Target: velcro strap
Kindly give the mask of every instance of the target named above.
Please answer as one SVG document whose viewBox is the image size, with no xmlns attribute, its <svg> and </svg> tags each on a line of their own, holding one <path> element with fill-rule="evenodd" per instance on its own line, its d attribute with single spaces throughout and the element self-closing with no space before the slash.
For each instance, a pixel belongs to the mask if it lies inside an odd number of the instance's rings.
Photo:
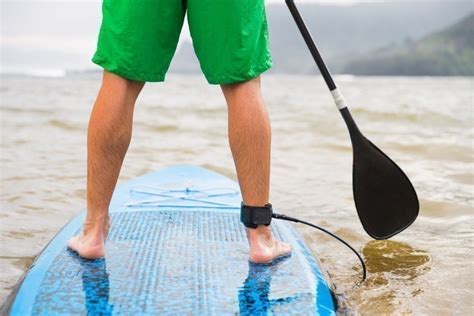
<svg viewBox="0 0 474 316">
<path fill-rule="evenodd" d="M 244 205 L 242 202 L 241 207 L 241 221 L 246 227 L 251 228 L 257 228 L 258 225 L 270 225 L 273 213 L 272 209 L 272 205 L 269 203 L 262 207 L 250 206 Z"/>
</svg>

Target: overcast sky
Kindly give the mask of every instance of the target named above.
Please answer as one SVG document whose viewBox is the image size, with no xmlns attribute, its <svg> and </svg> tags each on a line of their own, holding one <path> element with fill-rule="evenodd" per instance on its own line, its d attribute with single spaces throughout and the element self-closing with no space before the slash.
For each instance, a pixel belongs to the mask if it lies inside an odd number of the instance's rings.
<svg viewBox="0 0 474 316">
<path fill-rule="evenodd" d="M 90 61 L 96 47 L 97 37 L 101 19 L 101 1 L 95 0 L 51 0 L 47 1 L 41 0 L 1 0 L 1 71 L 6 72 L 16 72 L 19 68 L 26 69 L 38 68 L 51 69 L 79 69 L 90 68 L 94 66 Z M 387 2 L 383 0 L 297 0 L 296 3 L 310 3 L 352 5 L 362 2 Z M 189 31 L 185 22 L 180 40 L 189 39 Z M 283 4 L 285 0 L 266 0 L 267 4 L 279 3 Z M 404 0 L 396 0 L 400 2 Z"/>
</svg>

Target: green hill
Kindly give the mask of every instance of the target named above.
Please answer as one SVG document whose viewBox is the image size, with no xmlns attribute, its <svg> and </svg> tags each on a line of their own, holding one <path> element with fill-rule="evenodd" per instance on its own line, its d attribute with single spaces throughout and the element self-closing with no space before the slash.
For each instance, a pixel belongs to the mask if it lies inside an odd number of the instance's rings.
<svg viewBox="0 0 474 316">
<path fill-rule="evenodd" d="M 377 50 L 362 57 L 353 60 L 347 63 L 342 72 L 359 75 L 404 75 L 408 76 L 415 75 L 444 76 L 470 76 L 474 75 L 474 13 L 470 14 L 457 23 L 443 30 L 424 37 L 417 41 L 413 41 L 408 39 L 401 45 L 388 47 Z"/>
</svg>

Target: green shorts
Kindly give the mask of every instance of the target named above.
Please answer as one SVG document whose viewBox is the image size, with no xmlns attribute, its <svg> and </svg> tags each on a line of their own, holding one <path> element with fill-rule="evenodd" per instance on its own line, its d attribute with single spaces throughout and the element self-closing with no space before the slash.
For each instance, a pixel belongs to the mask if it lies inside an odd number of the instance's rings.
<svg viewBox="0 0 474 316">
<path fill-rule="evenodd" d="M 103 17 L 98 39 L 97 48 L 92 61 L 107 70 L 127 79 L 152 82 L 163 81 L 176 49 L 186 11 L 194 49 L 200 63 L 201 68 L 208 82 L 212 84 L 225 84 L 246 81 L 256 77 L 271 67 L 272 61 L 269 49 L 267 25 L 264 0 L 104 0 L 102 6 Z"/>
</svg>

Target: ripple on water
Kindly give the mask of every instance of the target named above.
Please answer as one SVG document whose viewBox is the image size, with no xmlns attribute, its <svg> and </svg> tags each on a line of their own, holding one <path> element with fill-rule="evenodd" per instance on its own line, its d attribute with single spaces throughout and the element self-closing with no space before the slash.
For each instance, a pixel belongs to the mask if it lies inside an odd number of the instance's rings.
<svg viewBox="0 0 474 316">
<path fill-rule="evenodd" d="M 472 206 L 468 205 L 463 205 L 458 202 L 455 203 L 447 201 L 438 201 L 432 200 L 420 199 L 420 206 L 421 204 L 420 214 L 431 217 L 436 218 L 452 218 L 464 215 L 468 215 L 472 213 Z"/>
<path fill-rule="evenodd" d="M 65 120 L 52 119 L 48 121 L 48 124 L 53 127 L 56 127 L 66 131 L 81 131 L 83 130 L 83 126 L 79 124 L 72 123 Z"/>
<path fill-rule="evenodd" d="M 359 309 L 364 314 L 395 314 L 412 313 L 408 305 L 400 303 L 405 299 L 414 297 L 420 294 L 422 290 L 416 279 L 430 271 L 430 267 L 431 257 L 427 251 L 415 248 L 406 243 L 388 240 L 370 241 L 362 248 L 362 253 L 367 267 L 368 275 L 366 282 L 352 293 L 351 297 L 360 302 Z"/>
<path fill-rule="evenodd" d="M 455 125 L 460 123 L 461 121 L 453 116 L 435 112 L 425 109 L 420 109 L 415 112 L 412 109 L 416 108 L 416 105 L 407 105 L 405 111 L 402 111 L 395 109 L 391 111 L 381 111 L 380 108 L 376 110 L 364 107 L 357 107 L 352 110 L 354 114 L 369 121 L 377 121 L 381 122 L 388 121 L 398 121 L 407 123 L 424 124 L 430 124 L 437 123 L 445 125 Z"/>
<path fill-rule="evenodd" d="M 379 241 L 375 240 L 369 242 L 363 247 L 362 252 L 366 261 L 368 272 L 379 279 L 380 277 L 385 278 L 384 274 L 388 273 L 391 274 L 397 278 L 401 278 L 407 280 L 412 280 L 421 274 L 429 270 L 429 268 L 426 264 L 431 260 L 430 257 L 426 251 L 413 248 L 408 244 L 400 242 L 388 240 L 383 240 Z M 381 283 L 386 283 L 385 281 Z"/>
</svg>

